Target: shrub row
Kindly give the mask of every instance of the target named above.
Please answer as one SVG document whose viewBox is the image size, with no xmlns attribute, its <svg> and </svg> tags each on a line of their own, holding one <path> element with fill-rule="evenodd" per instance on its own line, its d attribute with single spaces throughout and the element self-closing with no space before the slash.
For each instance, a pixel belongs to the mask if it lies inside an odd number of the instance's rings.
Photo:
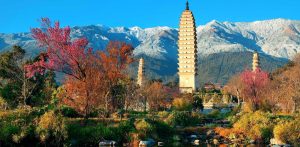
<svg viewBox="0 0 300 147">
<path fill-rule="evenodd" d="M 284 143 L 292 144 L 298 147 L 300 140 L 300 134 L 299 136 L 300 128 L 300 117 L 298 116 L 290 117 L 292 116 L 277 116 L 270 113 L 266 113 L 261 111 L 257 111 L 255 112 L 250 112 L 241 114 L 236 118 L 236 122 L 234 123 L 232 128 L 216 128 L 215 131 L 220 135 L 226 138 L 230 139 L 234 139 L 241 138 L 245 140 L 254 140 L 269 143 L 270 139 L 274 137 L 276 139 Z"/>
</svg>

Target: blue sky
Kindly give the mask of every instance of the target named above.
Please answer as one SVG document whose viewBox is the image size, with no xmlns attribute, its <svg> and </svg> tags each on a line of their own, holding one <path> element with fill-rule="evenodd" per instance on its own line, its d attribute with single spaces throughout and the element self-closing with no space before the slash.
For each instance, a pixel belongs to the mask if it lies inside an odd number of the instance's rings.
<svg viewBox="0 0 300 147">
<path fill-rule="evenodd" d="M 109 26 L 127 26 L 125 27 L 139 26 L 143 28 L 158 26 L 164 26 L 177 27 L 180 14 L 185 8 L 185 0 L 0 0 L 0 33 L 25 32 L 30 31 L 30 28 L 39 26 L 38 19 L 42 17 L 48 17 L 52 20 L 59 20 L 62 25 L 79 26 L 94 24 L 101 24 Z M 300 20 L 300 0 L 190 0 L 190 9 L 193 11 L 196 18 L 196 25 L 204 25 L 212 20 L 237 22 L 241 21 L 245 22 L 259 20 L 279 18 L 283 18 L 296 20 Z"/>
</svg>

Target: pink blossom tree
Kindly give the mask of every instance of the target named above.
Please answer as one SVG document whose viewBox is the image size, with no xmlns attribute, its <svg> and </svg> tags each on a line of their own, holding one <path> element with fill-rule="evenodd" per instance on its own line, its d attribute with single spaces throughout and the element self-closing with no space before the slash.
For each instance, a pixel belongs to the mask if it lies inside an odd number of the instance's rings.
<svg viewBox="0 0 300 147">
<path fill-rule="evenodd" d="M 53 26 L 48 18 L 42 18 L 42 28 L 36 28 L 32 29 L 33 38 L 37 41 L 41 49 L 46 49 L 40 56 L 40 60 L 32 64 L 25 67 L 27 72 L 27 77 L 33 77 L 37 74 L 44 74 L 45 70 L 50 70 L 63 73 L 66 75 L 66 80 L 64 84 L 66 94 L 61 94 L 66 98 L 62 98 L 63 102 L 73 107 L 81 113 L 82 113 L 87 120 L 92 108 L 98 107 L 104 98 L 107 111 L 108 109 L 110 100 L 109 98 L 111 89 L 121 80 L 127 77 L 125 71 L 129 64 L 133 62 L 132 52 L 133 50 L 132 46 L 128 44 L 119 42 L 110 42 L 105 51 L 99 51 L 96 53 L 92 52 L 92 48 L 88 48 L 88 40 L 84 38 L 75 39 L 71 40 L 70 33 L 71 32 L 70 27 L 60 28 L 59 22 L 55 22 Z"/>
<path fill-rule="evenodd" d="M 256 71 L 246 70 L 241 74 L 241 80 L 243 83 L 243 87 L 242 92 L 243 96 L 247 99 L 245 100 L 249 102 L 253 105 L 254 109 L 258 109 L 259 105 L 261 101 L 261 97 L 260 97 L 263 91 L 264 87 L 268 84 L 269 80 L 269 76 L 267 72 L 262 71 L 261 69 L 257 69 Z"/>
<path fill-rule="evenodd" d="M 42 52 L 40 55 L 40 60 L 30 65 L 25 65 L 26 73 L 27 77 L 33 77 L 38 74 L 44 74 L 46 70 L 50 70 L 66 74 L 68 79 L 74 79 L 75 83 L 81 83 L 81 95 L 84 95 L 84 99 L 81 99 L 81 102 L 84 103 L 84 115 L 87 119 L 88 115 L 90 112 L 90 104 L 92 96 L 91 94 L 93 89 L 90 88 L 92 83 L 90 79 L 91 76 L 96 77 L 98 75 L 91 75 L 91 69 L 94 67 L 91 61 L 96 56 L 92 53 L 92 49 L 87 47 L 89 42 L 86 38 L 82 38 L 71 40 L 70 34 L 71 30 L 70 27 L 60 28 L 59 22 L 55 22 L 53 26 L 48 18 L 42 18 L 41 25 L 42 23 L 42 28 L 35 28 L 31 30 L 33 38 L 36 40 Z M 73 96 L 74 98 L 74 94 L 69 94 L 69 96 Z M 73 80 L 66 80 L 71 81 Z"/>
<path fill-rule="evenodd" d="M 51 70 L 64 73 L 77 79 L 81 80 L 85 78 L 85 70 L 88 65 L 86 62 L 90 55 L 91 56 L 92 48 L 87 48 L 88 42 L 87 38 L 82 38 L 71 40 L 70 35 L 71 30 L 70 27 L 60 28 L 59 22 L 55 22 L 53 26 L 48 18 L 42 18 L 42 28 L 34 28 L 31 30 L 33 38 L 38 42 L 39 47 L 47 49 L 40 57 L 40 61 L 36 62 L 33 64 L 26 66 L 27 72 L 27 77 L 33 77 L 37 73 L 43 74 L 47 70 Z"/>
</svg>

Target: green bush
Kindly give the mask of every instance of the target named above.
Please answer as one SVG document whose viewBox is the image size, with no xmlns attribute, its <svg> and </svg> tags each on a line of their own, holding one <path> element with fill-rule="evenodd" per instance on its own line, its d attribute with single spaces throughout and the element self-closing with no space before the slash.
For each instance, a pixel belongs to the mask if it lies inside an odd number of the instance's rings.
<svg viewBox="0 0 300 147">
<path fill-rule="evenodd" d="M 153 137 L 155 138 L 153 139 L 160 140 L 170 140 L 172 138 L 173 130 L 168 124 L 162 121 L 155 121 L 154 123 L 156 130 L 156 131 L 158 138 Z"/>
<path fill-rule="evenodd" d="M 79 145 L 83 146 L 94 145 L 94 146 L 98 144 L 100 140 L 104 139 L 104 137 L 111 134 L 110 130 L 103 125 L 102 124 L 98 124 L 94 126 L 83 126 L 80 124 L 70 124 L 68 127 L 68 131 L 69 139 L 68 137 L 69 143 L 73 146 L 79 146 Z"/>
<path fill-rule="evenodd" d="M 156 130 L 154 125 L 152 124 L 150 120 L 144 119 L 140 120 L 137 120 L 135 123 L 135 127 L 139 134 L 140 139 L 145 139 L 145 138 L 150 136 L 151 134 L 152 133 L 156 131 L 154 130 Z"/>
<path fill-rule="evenodd" d="M 156 140 L 168 140 L 172 137 L 173 129 L 166 123 L 162 121 L 153 120 L 147 119 L 143 119 L 141 120 L 137 120 L 135 123 L 135 127 L 137 132 L 140 139 L 152 138 Z"/>
<path fill-rule="evenodd" d="M 204 106 L 203 105 L 203 100 L 199 97 L 201 96 L 196 95 L 194 96 L 193 97 L 193 101 L 192 99 L 193 103 L 192 101 L 193 109 L 197 111 L 203 110 Z"/>
<path fill-rule="evenodd" d="M 192 113 L 188 111 L 173 111 L 166 120 L 167 124 L 171 125 L 172 126 L 178 126 L 176 125 L 185 126 L 194 125 L 200 123 L 203 117 L 201 114 L 196 113 Z"/>
<path fill-rule="evenodd" d="M 37 140 L 34 132 L 35 127 L 32 125 L 26 125 L 28 126 L 24 126 L 20 128 L 20 132 L 19 130 L 18 133 L 13 134 L 12 139 L 14 143 L 16 143 L 21 144 L 26 146 L 26 144 L 30 144 L 31 147 L 34 144 L 39 144 L 39 140 Z M 31 141 L 28 141 L 29 140 Z"/>
<path fill-rule="evenodd" d="M 37 117 L 36 112 L 38 111 L 30 108 L 25 108 L 27 109 L 20 109 L 1 111 L 0 114 L 0 142 L 5 143 L 1 145 L 10 146 L 14 146 L 17 144 L 24 144 L 28 143 L 25 141 L 30 140 L 36 140 L 36 138 L 33 129 L 34 131 L 34 123 L 33 125 L 34 119 Z M 38 144 L 38 140 L 37 142 L 31 143 L 31 145 Z"/>
<path fill-rule="evenodd" d="M 20 132 L 21 128 L 18 126 L 14 125 L 9 122 L 1 122 L 0 125 L 0 142 L 4 142 L 9 143 L 7 142 L 12 142 L 12 138 L 13 134 L 16 134 Z"/>
<path fill-rule="evenodd" d="M 89 124 L 83 125 L 79 123 L 73 123 L 69 124 L 67 128 L 68 132 L 68 143 L 72 146 L 97 146 L 100 140 L 113 140 L 120 143 L 124 142 L 129 140 L 129 133 L 134 129 L 133 120 L 129 120 L 129 121 L 122 122 L 117 126 L 106 126 L 101 123 L 94 124 Z"/>
<path fill-rule="evenodd" d="M 111 139 L 121 143 L 124 142 L 125 142 L 129 141 L 130 137 L 130 132 L 133 132 L 135 130 L 134 123 L 134 119 L 129 119 L 129 120 L 121 122 L 119 125 L 120 126 L 115 127 L 111 127 L 111 129 L 113 133 L 113 136 L 112 134 Z"/>
<path fill-rule="evenodd" d="M 0 144 L 1 142 L 5 143 L 1 145 L 8 146 L 14 146 L 17 144 L 26 144 L 26 140 L 35 140 L 34 127 L 33 125 L 23 125 L 7 121 L 4 121 L 0 122 Z M 31 145 L 39 143 L 37 142 L 39 141 L 32 143 L 31 144 Z M 17 121 L 19 121 L 18 119 Z"/>
<path fill-rule="evenodd" d="M 70 107 L 66 106 L 62 106 L 61 108 L 61 112 L 64 117 L 74 118 L 79 117 L 80 117 L 80 116 L 76 110 Z"/>
</svg>

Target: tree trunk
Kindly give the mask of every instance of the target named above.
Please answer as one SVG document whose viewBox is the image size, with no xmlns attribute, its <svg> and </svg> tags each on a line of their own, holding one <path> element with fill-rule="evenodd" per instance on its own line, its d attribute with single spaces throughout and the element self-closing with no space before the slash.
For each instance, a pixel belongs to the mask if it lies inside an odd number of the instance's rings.
<svg viewBox="0 0 300 147">
<path fill-rule="evenodd" d="M 85 85 L 86 97 L 86 102 L 85 109 L 84 124 L 86 125 L 88 121 L 89 117 L 89 104 L 90 96 L 87 84 L 85 81 Z"/>
<path fill-rule="evenodd" d="M 26 100 L 27 100 L 26 89 L 26 77 L 25 70 L 23 67 L 23 80 L 22 91 L 23 105 L 26 106 L 27 105 Z"/>
<path fill-rule="evenodd" d="M 108 97 L 110 92 L 108 91 L 105 95 L 105 108 L 107 112 L 105 112 L 106 114 L 105 113 L 106 117 L 108 117 L 109 107 L 109 97 Z"/>
<path fill-rule="evenodd" d="M 240 107 L 240 94 L 238 89 L 236 89 L 237 93 L 238 104 Z"/>
<path fill-rule="evenodd" d="M 296 102 L 294 98 L 292 97 L 293 104 L 292 113 L 295 113 L 296 111 Z"/>
<path fill-rule="evenodd" d="M 144 97 L 144 112 L 148 111 L 147 110 L 147 99 L 148 98 Z"/>
</svg>

